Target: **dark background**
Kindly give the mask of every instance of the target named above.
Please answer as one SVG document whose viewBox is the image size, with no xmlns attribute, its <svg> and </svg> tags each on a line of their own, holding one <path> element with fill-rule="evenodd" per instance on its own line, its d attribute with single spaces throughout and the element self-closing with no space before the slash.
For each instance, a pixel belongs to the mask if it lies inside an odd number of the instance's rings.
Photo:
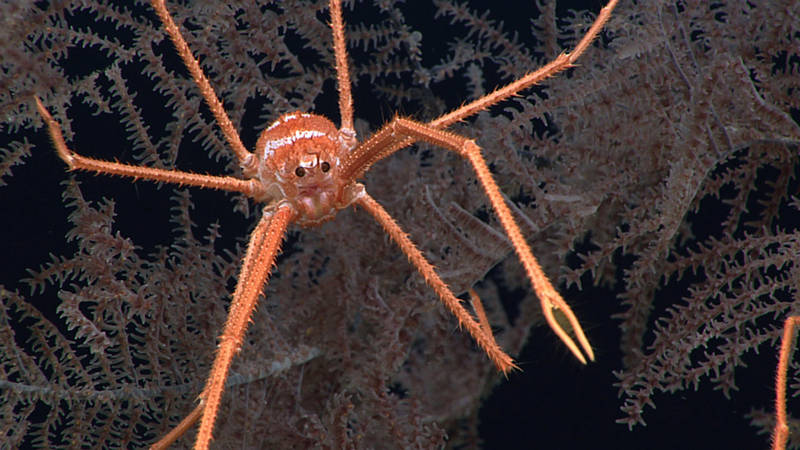
<svg viewBox="0 0 800 450">
<path fill-rule="evenodd" d="M 485 448 L 554 448 L 569 449 L 610 448 L 629 449 L 726 448 L 751 449 L 768 447 L 768 437 L 759 435 L 743 416 L 753 407 L 772 408 L 772 386 L 776 356 L 768 349 L 759 355 L 748 354 L 745 359 L 750 367 L 736 370 L 738 390 L 729 401 L 706 380 L 697 391 L 690 389 L 673 394 L 655 394 L 656 409 L 647 409 L 644 415 L 647 425 L 632 429 L 614 422 L 622 416 L 613 371 L 621 369 L 618 322 L 609 317 L 621 311 L 614 292 L 600 289 L 561 289 L 583 324 L 597 356 L 597 361 L 582 367 L 547 328 L 534 329 L 530 341 L 516 360 L 522 369 L 499 384 L 480 410 L 480 432 Z M 67 177 L 65 165 L 57 158 L 43 129 L 25 134 L 35 146 L 25 165 L 12 169 L 14 174 L 0 190 L 0 226 L 4 234 L 0 242 L 0 284 L 29 293 L 17 281 L 27 276 L 26 269 L 38 267 L 52 255 L 69 255 L 75 245 L 65 241 L 68 210 L 61 200 L 62 182 Z M 136 242 L 148 249 L 169 242 L 170 237 L 162 234 L 169 217 L 171 189 L 114 178 L 76 174 L 85 190 L 134 207 L 119 208 L 117 224 L 123 234 L 136 236 Z M 227 238 L 229 242 L 246 235 L 249 225 L 241 216 L 229 212 L 230 203 L 223 193 L 192 191 L 199 222 L 220 216 L 226 230 L 241 230 L 241 235 Z M 92 116 L 87 109 L 79 120 L 76 149 L 118 142 L 122 128 L 108 118 Z M 530 16 L 519 12 L 519 2 L 471 1 L 473 9 L 491 8 L 490 18 L 504 22 L 508 30 L 519 30 L 521 39 L 529 35 Z M 429 43 L 433 55 L 447 50 L 435 46 L 447 39 L 436 37 L 437 28 L 427 1 L 409 1 L 408 8 L 419 8 L 419 26 L 427 25 L 423 43 Z M 392 115 L 392 105 L 375 105 L 360 86 L 355 92 L 355 114 Z M 578 8 L 598 12 L 602 2 L 561 2 L 559 9 Z M 685 286 L 673 285 L 661 291 L 665 304 L 679 299 Z M 319 101 L 319 110 L 335 110 L 335 91 L 330 87 Z M 0 148 L 9 135 L 5 129 L 0 136 Z M 713 224 L 716 212 L 710 207 L 708 222 Z M 127 150 L 120 148 L 122 161 Z M 73 108 L 77 117 L 82 107 Z M 449 90 L 447 84 L 435 88 Z"/>
</svg>

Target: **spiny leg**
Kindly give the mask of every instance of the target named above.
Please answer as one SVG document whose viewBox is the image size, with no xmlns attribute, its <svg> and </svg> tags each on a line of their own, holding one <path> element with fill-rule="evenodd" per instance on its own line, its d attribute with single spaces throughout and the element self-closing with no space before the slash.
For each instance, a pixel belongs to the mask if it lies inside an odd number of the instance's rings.
<svg viewBox="0 0 800 450">
<path fill-rule="evenodd" d="M 233 356 L 238 350 L 250 316 L 273 263 L 284 232 L 293 214 L 289 207 L 283 207 L 272 213 L 266 212 L 253 233 L 243 265 L 218 352 L 199 405 L 174 429 L 151 448 L 166 448 L 189 429 L 202 416 L 201 430 L 198 434 L 196 448 L 207 448 L 230 364 Z M 77 154 L 67 147 L 59 126 L 36 96 L 37 108 L 46 124 L 59 156 L 68 164 L 70 168 L 150 180 L 240 192 L 253 196 L 260 188 L 260 184 L 231 177 L 218 177 L 129 165 L 87 158 Z"/>
<path fill-rule="evenodd" d="M 576 317 L 568 305 L 552 285 L 542 270 L 527 243 L 491 174 L 485 161 L 480 153 L 480 149 L 474 141 L 447 131 L 438 130 L 424 124 L 401 118 L 396 118 L 366 142 L 377 149 L 384 148 L 394 142 L 400 137 L 407 136 L 415 140 L 421 140 L 454 151 L 468 160 L 472 166 L 518 256 L 524 267 L 531 283 L 540 300 L 544 316 L 550 327 L 580 361 L 586 364 L 586 359 L 574 341 L 558 322 L 554 315 L 554 310 L 563 314 L 571 326 L 580 345 L 590 360 L 594 360 L 594 355 L 590 345 Z"/>
<path fill-rule="evenodd" d="M 222 105 L 197 61 L 192 54 L 190 48 L 183 38 L 178 27 L 174 22 L 165 5 L 165 0 L 151 0 L 151 5 L 156 11 L 170 38 L 184 63 L 201 92 L 225 137 L 243 168 L 247 168 L 253 161 L 252 154 L 246 150 Z"/>
<path fill-rule="evenodd" d="M 352 99 L 350 78 L 344 34 L 344 23 L 342 17 L 341 0 L 330 0 L 330 6 L 331 24 L 333 39 L 337 77 L 337 84 L 339 92 L 340 125 L 340 129 L 349 133 L 353 139 L 352 144 L 355 144 L 355 133 L 353 125 L 353 116 Z"/>
<path fill-rule="evenodd" d="M 427 283 L 437 294 L 448 310 L 457 318 L 459 325 L 465 328 L 493 362 L 497 368 L 505 374 L 515 367 L 511 357 L 504 352 L 495 341 L 490 329 L 475 321 L 436 272 L 434 268 L 427 260 L 384 208 L 364 191 L 357 201 L 357 204 L 366 210 L 381 224 L 384 229 L 407 256 L 410 262 L 416 267 Z"/>
<path fill-rule="evenodd" d="M 599 33 L 608 20 L 618 0 L 611 0 L 601 10 L 594 22 L 575 47 L 571 53 L 563 52 L 550 62 L 533 72 L 528 73 L 519 79 L 499 88 L 487 95 L 465 105 L 432 121 L 427 125 L 439 129 L 444 128 L 465 118 L 471 116 L 516 94 L 534 85 L 539 82 L 575 65 L 575 63 Z"/>
<path fill-rule="evenodd" d="M 222 333 L 216 357 L 206 385 L 201 396 L 205 405 L 195 446 L 196 450 L 207 448 L 211 439 L 215 420 L 227 377 L 228 371 L 234 355 L 239 351 L 253 311 L 262 292 L 279 250 L 279 246 L 286 229 L 294 214 L 293 209 L 284 205 L 271 214 L 266 211 L 251 235 L 251 241 L 244 259 L 227 320 Z"/>
<path fill-rule="evenodd" d="M 584 351 L 590 360 L 594 360 L 594 353 L 585 335 L 579 322 L 569 306 L 553 286 L 542 270 L 521 232 L 512 215 L 481 154 L 478 146 L 473 141 L 469 140 L 464 142 L 467 157 L 473 166 L 479 179 L 516 251 L 539 298 L 545 318 L 551 328 L 583 364 L 587 363 L 577 345 L 554 317 L 554 310 L 558 311 L 565 316 Z"/>
<path fill-rule="evenodd" d="M 585 359 L 578 347 L 556 320 L 552 310 L 557 309 L 566 317 L 573 329 L 579 342 L 590 359 L 594 359 L 593 352 L 574 314 L 545 276 L 522 235 L 500 193 L 477 146 L 471 141 L 447 132 L 437 131 L 517 94 L 535 84 L 572 66 L 587 48 L 608 20 L 619 0 L 611 0 L 604 7 L 590 28 L 571 53 L 562 53 L 555 60 L 488 95 L 474 101 L 436 119 L 425 125 L 401 119 L 396 119 L 348 154 L 343 165 L 342 176 L 346 179 L 356 180 L 361 177 L 374 163 L 419 140 L 425 140 L 455 151 L 470 160 L 506 231 L 511 238 L 517 253 L 540 299 L 547 322 L 578 359 L 585 363 Z M 414 125 L 404 132 L 396 133 L 397 124 L 410 123 Z"/>
<path fill-rule="evenodd" d="M 51 138 L 59 156 L 72 170 L 83 170 L 102 174 L 115 175 L 158 182 L 162 182 L 185 185 L 243 193 L 250 196 L 260 195 L 263 188 L 260 183 L 250 180 L 243 180 L 232 177 L 214 176 L 124 164 L 85 157 L 78 154 L 67 147 L 59 125 L 44 106 L 38 97 L 34 97 L 39 113 L 46 124 Z"/>
<path fill-rule="evenodd" d="M 471 287 L 468 291 L 470 298 L 471 303 L 479 324 L 486 334 L 493 335 L 486 313 L 479 296 Z"/>
<path fill-rule="evenodd" d="M 194 449 L 207 449 L 211 440 L 214 424 L 221 400 L 232 359 L 239 350 L 252 314 L 278 254 L 280 243 L 287 227 L 293 218 L 294 213 L 291 207 L 283 205 L 272 211 L 265 210 L 264 214 L 251 235 L 233 297 L 213 365 L 205 386 L 200 396 L 202 409 L 201 421 Z M 167 437 L 176 438 L 170 434 L 154 445 L 160 446 L 166 442 Z"/>
<path fill-rule="evenodd" d="M 569 53 L 562 53 L 552 61 L 535 71 L 531 72 L 483 97 L 460 107 L 428 123 L 429 128 L 443 129 L 457 122 L 473 115 L 505 100 L 536 84 L 545 79 L 553 76 L 564 70 L 574 66 L 576 61 L 585 51 L 609 19 L 618 0 L 611 0 L 600 12 L 595 21 L 573 50 Z M 369 139 L 348 155 L 344 165 L 343 173 L 354 180 L 361 178 L 372 164 L 415 142 L 414 137 L 397 138 L 379 148 L 369 144 Z"/>
<path fill-rule="evenodd" d="M 772 450 L 782 450 L 786 448 L 790 430 L 787 422 L 786 403 L 786 395 L 787 375 L 789 364 L 795 345 L 795 330 L 800 324 L 800 316 L 791 316 L 786 319 L 784 326 L 778 365 L 776 371 L 775 392 L 776 390 L 775 407 L 776 415 L 775 422 L 775 426 L 772 437 Z"/>
</svg>

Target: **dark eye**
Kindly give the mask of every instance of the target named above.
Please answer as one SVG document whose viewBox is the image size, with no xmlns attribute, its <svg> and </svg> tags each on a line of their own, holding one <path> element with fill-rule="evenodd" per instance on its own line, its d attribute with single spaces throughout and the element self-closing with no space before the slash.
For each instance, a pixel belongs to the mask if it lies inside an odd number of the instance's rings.
<svg viewBox="0 0 800 450">
<path fill-rule="evenodd" d="M 324 172 L 328 172 L 330 169 L 330 164 L 327 162 L 322 162 L 320 166 L 323 173 Z"/>
<path fill-rule="evenodd" d="M 303 177 L 305 174 L 305 169 L 302 167 L 297 167 L 295 170 L 295 172 L 296 176 L 301 177 Z"/>
</svg>

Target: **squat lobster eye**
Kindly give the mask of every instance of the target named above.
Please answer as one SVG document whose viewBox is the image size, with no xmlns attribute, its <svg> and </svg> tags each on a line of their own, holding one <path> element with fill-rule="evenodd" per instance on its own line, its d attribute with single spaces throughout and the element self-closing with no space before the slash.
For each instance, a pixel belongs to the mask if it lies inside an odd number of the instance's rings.
<svg viewBox="0 0 800 450">
<path fill-rule="evenodd" d="M 303 177 L 305 174 L 305 169 L 302 167 L 297 167 L 295 170 L 295 175 L 299 177 Z"/>
<path fill-rule="evenodd" d="M 323 173 L 324 172 L 328 172 L 330 169 L 330 164 L 327 162 L 322 162 L 320 166 Z"/>
</svg>

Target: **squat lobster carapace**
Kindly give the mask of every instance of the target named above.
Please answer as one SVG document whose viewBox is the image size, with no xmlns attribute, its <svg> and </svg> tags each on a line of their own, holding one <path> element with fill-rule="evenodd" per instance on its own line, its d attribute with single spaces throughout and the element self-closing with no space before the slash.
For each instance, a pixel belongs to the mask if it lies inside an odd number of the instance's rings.
<svg viewBox="0 0 800 450">
<path fill-rule="evenodd" d="M 201 419 L 195 448 L 208 448 L 232 359 L 239 350 L 251 316 L 271 270 L 287 227 L 292 224 L 308 227 L 333 219 L 338 211 L 352 205 L 360 206 L 374 217 L 406 255 L 444 304 L 500 371 L 507 373 L 515 367 L 511 358 L 497 344 L 485 318 L 478 297 L 470 292 L 478 316 L 477 320 L 466 310 L 418 249 L 384 208 L 373 199 L 359 180 L 374 163 L 417 141 L 423 141 L 457 153 L 469 162 L 512 244 L 540 301 L 545 318 L 552 329 L 582 363 L 595 357 L 576 317 L 540 268 L 491 174 L 478 146 L 474 141 L 445 130 L 450 125 L 502 101 L 546 78 L 570 67 L 587 48 L 609 18 L 617 0 L 611 0 L 601 11 L 594 23 L 571 53 L 563 53 L 542 68 L 428 123 L 397 117 L 365 141 L 358 143 L 353 126 L 353 110 L 340 0 L 329 1 L 339 95 L 340 127 L 320 115 L 294 112 L 283 115 L 262 133 L 253 152 L 246 150 L 210 84 L 166 8 L 163 0 L 152 0 L 152 4 L 238 160 L 246 179 L 204 175 L 103 161 L 81 156 L 67 147 L 59 126 L 38 98 L 35 103 L 47 125 L 58 154 L 72 169 L 242 193 L 265 205 L 260 220 L 251 235 L 213 366 L 196 408 L 171 432 L 157 443 L 155 447 L 166 447 Z M 569 324 L 570 332 L 565 331 L 555 317 L 557 313 Z"/>
</svg>

